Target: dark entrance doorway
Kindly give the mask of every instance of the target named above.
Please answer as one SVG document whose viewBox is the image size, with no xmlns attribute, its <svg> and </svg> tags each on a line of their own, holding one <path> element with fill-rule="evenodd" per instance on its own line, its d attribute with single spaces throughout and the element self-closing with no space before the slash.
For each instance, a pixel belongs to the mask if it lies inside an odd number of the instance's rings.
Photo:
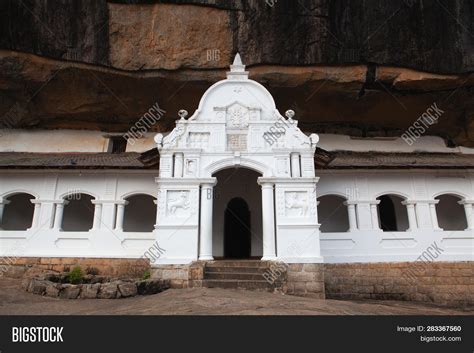
<svg viewBox="0 0 474 353">
<path fill-rule="evenodd" d="M 225 211 L 224 224 L 224 256 L 227 258 L 237 258 L 241 259 L 250 258 L 251 248 L 250 213 L 248 205 L 244 199 L 238 197 L 230 200 Z"/>
</svg>

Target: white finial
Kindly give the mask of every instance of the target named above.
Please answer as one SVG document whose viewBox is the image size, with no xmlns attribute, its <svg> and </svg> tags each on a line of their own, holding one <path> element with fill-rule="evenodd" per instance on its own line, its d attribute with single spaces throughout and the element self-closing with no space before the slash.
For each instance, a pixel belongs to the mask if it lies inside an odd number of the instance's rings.
<svg viewBox="0 0 474 353">
<path fill-rule="evenodd" d="M 232 67 L 233 66 L 243 66 L 243 64 L 239 53 L 237 53 L 234 59 Z"/>
<path fill-rule="evenodd" d="M 285 113 L 286 117 L 290 120 L 292 120 L 293 116 L 294 118 L 295 112 L 292 110 L 287 110 Z"/>
<path fill-rule="evenodd" d="M 227 74 L 227 79 L 243 80 L 248 78 L 248 73 L 245 69 L 245 65 L 243 64 L 239 53 L 237 53 L 235 57 L 232 65 L 230 65 L 230 70 Z"/>
<path fill-rule="evenodd" d="M 180 111 L 179 109 L 178 115 L 182 121 L 183 120 L 184 120 L 188 114 L 188 112 L 186 110 L 182 109 Z"/>
</svg>

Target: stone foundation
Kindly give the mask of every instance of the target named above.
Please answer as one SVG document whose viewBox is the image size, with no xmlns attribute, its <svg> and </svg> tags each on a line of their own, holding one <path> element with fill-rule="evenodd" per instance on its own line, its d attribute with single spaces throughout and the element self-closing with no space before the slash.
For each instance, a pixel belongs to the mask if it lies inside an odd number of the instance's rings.
<svg viewBox="0 0 474 353">
<path fill-rule="evenodd" d="M 67 272 L 75 266 L 79 265 L 85 273 L 90 272 L 106 276 L 119 277 L 134 277 L 141 278 L 146 271 L 151 269 L 148 260 L 140 259 L 106 258 L 50 258 L 28 257 L 0 257 L 0 276 L 19 278 L 26 276 L 32 276 L 46 271 Z"/>
<path fill-rule="evenodd" d="M 306 264 L 286 264 L 287 272 L 287 278 L 286 283 L 283 288 L 283 291 L 288 294 L 302 296 L 312 297 L 320 299 L 325 299 L 324 270 L 324 264 L 318 263 L 308 263 Z"/>
<path fill-rule="evenodd" d="M 441 305 L 464 307 L 474 305 L 474 262 L 434 262 L 430 263 L 420 262 L 401 262 L 399 263 L 363 263 L 341 264 L 325 264 L 325 274 L 324 272 L 326 298 L 341 299 L 364 299 L 403 300 L 425 302 L 431 302 Z"/>
<path fill-rule="evenodd" d="M 269 268 L 272 276 L 283 281 L 282 291 L 287 294 L 325 299 L 366 299 L 399 300 L 430 302 L 440 305 L 463 307 L 474 307 L 474 262 L 435 262 L 431 263 L 411 262 L 401 262 L 399 263 L 362 263 L 340 264 L 289 264 L 277 263 Z M 171 288 L 181 288 L 202 287 L 205 262 L 196 261 L 189 265 L 162 265 L 151 268 L 148 262 L 141 259 L 83 258 L 8 258 L 0 258 L 0 274 L 9 277 L 31 277 L 45 271 L 66 272 L 78 264 L 86 273 L 90 268 L 100 275 L 118 277 L 127 276 L 141 278 L 146 270 L 150 270 L 151 278 L 167 280 Z"/>
</svg>

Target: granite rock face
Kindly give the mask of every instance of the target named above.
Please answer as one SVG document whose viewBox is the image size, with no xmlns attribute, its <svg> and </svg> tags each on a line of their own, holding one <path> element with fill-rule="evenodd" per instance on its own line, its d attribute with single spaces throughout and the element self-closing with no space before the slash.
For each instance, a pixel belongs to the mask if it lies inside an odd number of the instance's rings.
<svg viewBox="0 0 474 353">
<path fill-rule="evenodd" d="M 239 51 L 253 78 L 265 84 L 274 96 L 280 110 L 294 109 L 303 128 L 307 131 L 344 133 L 359 136 L 398 136 L 435 101 L 446 113 L 428 132 L 443 136 L 457 144 L 474 145 L 474 38 L 474 3 L 468 0 L 436 1 L 406 0 L 387 1 L 313 0 L 294 1 L 220 0 L 128 1 L 4 0 L 0 5 L 0 126 L 11 128 L 74 128 L 125 131 L 156 102 L 168 113 L 154 129 L 162 132 L 172 128 L 178 109 L 195 110 L 200 97 L 208 86 L 223 77 L 234 54 Z"/>
</svg>

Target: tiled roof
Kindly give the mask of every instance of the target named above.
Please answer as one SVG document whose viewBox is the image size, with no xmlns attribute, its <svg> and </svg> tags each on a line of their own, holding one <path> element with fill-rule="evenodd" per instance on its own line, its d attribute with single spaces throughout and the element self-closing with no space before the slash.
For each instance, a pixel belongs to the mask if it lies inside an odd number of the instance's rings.
<svg viewBox="0 0 474 353">
<path fill-rule="evenodd" d="M 315 155 L 315 166 L 319 169 L 349 169 L 353 168 L 366 169 L 397 169 L 418 168 L 441 169 L 474 169 L 474 154 L 446 153 L 399 153 L 377 152 L 328 151 L 318 148 Z M 114 154 L 108 153 L 40 153 L 0 152 L 0 169 L 96 169 L 159 169 L 159 155 L 158 150 L 154 149 L 142 153 L 130 152 Z"/>
<path fill-rule="evenodd" d="M 316 168 L 331 169 L 348 169 L 352 168 L 371 169 L 398 169 L 417 168 L 440 169 L 465 169 L 474 168 L 474 154 L 446 153 L 429 153 L 425 152 L 411 153 L 392 153 L 371 151 L 371 152 L 333 151 L 329 152 L 322 150 L 318 150 L 315 159 Z"/>
<path fill-rule="evenodd" d="M 32 153 L 10 152 L 2 152 L 0 155 L 0 168 L 29 168 L 42 169 L 42 168 L 65 169 L 143 169 L 152 167 L 157 168 L 157 166 L 140 161 L 141 154 L 131 152 L 114 154 L 108 153 Z"/>
</svg>

